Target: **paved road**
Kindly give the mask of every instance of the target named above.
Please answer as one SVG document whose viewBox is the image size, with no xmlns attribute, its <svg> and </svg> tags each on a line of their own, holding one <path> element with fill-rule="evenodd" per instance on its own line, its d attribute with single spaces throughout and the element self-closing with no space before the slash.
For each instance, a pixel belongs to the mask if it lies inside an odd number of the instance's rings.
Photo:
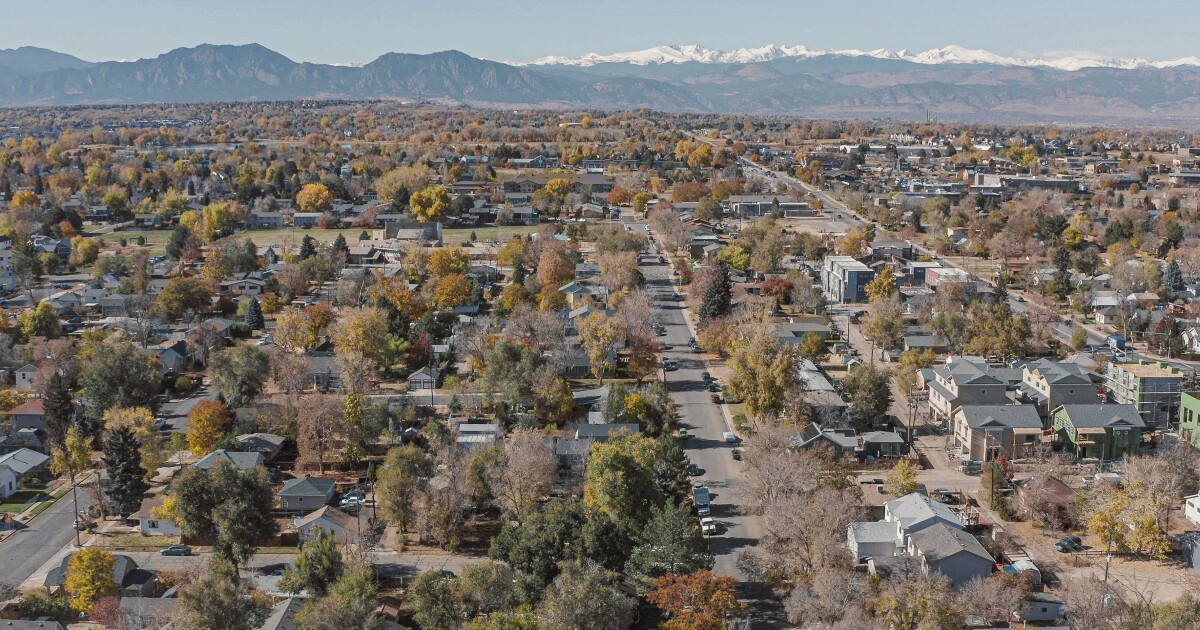
<svg viewBox="0 0 1200 630">
<path fill-rule="evenodd" d="M 718 534 L 709 538 L 715 573 L 734 577 L 739 580 L 739 598 L 749 605 L 754 628 L 785 628 L 780 602 L 762 585 L 746 583 L 744 574 L 737 567 L 738 555 L 757 544 L 763 533 L 759 517 L 745 513 L 738 507 L 742 504 L 741 485 L 743 463 L 731 457 L 735 446 L 724 441 L 722 434 L 730 430 L 720 407 L 712 402 L 700 375 L 707 369 L 703 355 L 692 352 L 687 342 L 692 334 L 685 323 L 684 302 L 673 299 L 676 294 L 670 278 L 671 273 L 669 264 L 650 264 L 639 267 L 647 280 L 647 290 L 655 299 L 657 320 L 664 325 L 667 334 L 658 339 L 672 347 L 663 354 L 678 363 L 679 369 L 666 373 L 666 384 L 680 412 L 680 426 L 687 429 L 689 436 L 684 445 L 690 461 L 699 467 L 702 474 L 693 480 L 702 481 L 710 489 L 712 516 L 718 523 Z M 636 231 L 644 231 L 645 224 L 632 224 Z"/>
<path fill-rule="evenodd" d="M 170 401 L 161 405 L 158 415 L 166 420 L 166 426 L 164 430 L 186 433 L 188 416 L 193 408 L 202 400 L 217 398 L 218 392 L 210 386 L 202 386 L 189 397 L 184 399 Z"/>
<path fill-rule="evenodd" d="M 70 492 L 37 516 L 24 528 L 13 533 L 0 544 L 0 583 L 19 586 L 47 562 L 62 551 L 68 544 L 73 545 L 75 532 L 73 527 L 75 508 Z M 91 503 L 87 493 L 81 487 L 78 492 L 79 508 L 83 510 Z"/>
</svg>

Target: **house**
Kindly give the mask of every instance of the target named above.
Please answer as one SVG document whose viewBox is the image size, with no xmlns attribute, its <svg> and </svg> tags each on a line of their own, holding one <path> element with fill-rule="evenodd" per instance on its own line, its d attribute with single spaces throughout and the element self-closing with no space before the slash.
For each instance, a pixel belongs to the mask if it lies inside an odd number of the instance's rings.
<svg viewBox="0 0 1200 630">
<path fill-rule="evenodd" d="M 1200 494 L 1194 494 L 1185 498 L 1184 503 L 1184 515 L 1194 525 L 1200 526 Z"/>
<path fill-rule="evenodd" d="M 852 522 L 847 529 L 847 545 L 857 562 L 862 562 L 869 558 L 878 558 L 895 556 L 898 551 L 896 539 L 896 528 L 893 523 L 882 521 Z"/>
<path fill-rule="evenodd" d="M 1066 611 L 1064 601 L 1057 594 L 1046 592 L 1032 592 L 1026 598 L 1024 608 L 1013 613 L 1016 619 L 1023 622 L 1053 622 L 1063 618 Z"/>
<path fill-rule="evenodd" d="M 575 271 L 575 280 L 584 280 L 595 277 L 600 276 L 600 268 L 599 264 L 592 262 L 585 262 L 576 264 Z"/>
<path fill-rule="evenodd" d="M 854 429 L 825 429 L 813 421 L 807 425 L 798 433 L 792 436 L 789 441 L 789 449 L 794 450 L 808 449 L 815 446 L 822 445 L 830 447 L 835 455 L 853 455 L 859 447 L 859 442 Z"/>
<path fill-rule="evenodd" d="M 341 542 L 349 542 L 358 538 L 361 533 L 360 519 L 331 506 L 325 505 L 301 517 L 296 517 L 292 524 L 299 533 L 299 540 L 303 542 L 313 537 L 318 529 L 331 533 Z"/>
<path fill-rule="evenodd" d="M 130 516 L 129 520 L 138 520 L 138 527 L 142 536 L 178 536 L 181 532 L 179 527 L 173 520 L 160 518 L 154 514 L 154 510 L 161 507 L 165 502 L 166 494 L 158 493 L 144 499 L 138 511 Z"/>
<path fill-rule="evenodd" d="M 892 523 L 894 527 L 895 538 L 898 546 L 907 547 L 909 536 L 938 524 L 944 524 L 957 529 L 963 528 L 963 522 L 959 515 L 947 506 L 918 491 L 884 503 L 884 521 Z"/>
<path fill-rule="evenodd" d="M 625 424 L 606 423 L 604 424 L 585 424 L 576 426 L 575 440 L 592 440 L 596 442 L 606 442 L 612 434 L 618 431 L 623 430 L 633 433 L 640 433 L 641 429 L 640 425 L 635 423 Z"/>
<path fill-rule="evenodd" d="M 29 390 L 33 388 L 37 371 L 37 367 L 32 364 L 26 364 L 16 370 L 15 375 L 15 386 L 19 389 Z"/>
<path fill-rule="evenodd" d="M 930 412 L 938 419 L 949 421 L 956 407 L 971 404 L 1003 405 L 1009 402 L 1007 392 L 1010 381 L 1015 376 L 1010 369 L 990 367 L 981 357 L 963 357 L 949 358 L 945 366 L 933 370 L 934 379 L 928 383 Z"/>
<path fill-rule="evenodd" d="M 455 442 L 463 449 L 469 450 L 494 444 L 502 437 L 503 431 L 499 423 L 464 423 L 457 424 L 458 435 Z"/>
<path fill-rule="evenodd" d="M 374 230 L 373 240 L 394 240 L 408 242 L 415 242 L 434 247 L 440 247 L 443 242 L 443 227 L 440 222 L 422 223 L 398 220 L 394 221 L 389 220 L 384 222 L 383 230 Z"/>
<path fill-rule="evenodd" d="M 1119 459 L 1127 455 L 1136 455 L 1140 447 L 1142 432 L 1147 427 L 1136 406 L 1127 404 L 1101 404 L 1097 405 L 1063 405 L 1055 409 L 1053 416 L 1053 427 L 1061 439 L 1076 456 L 1083 458 L 1095 458 L 1105 460 Z"/>
<path fill-rule="evenodd" d="M 10 417 L 10 431 L 16 432 L 22 429 L 31 429 L 45 433 L 47 427 L 44 418 L 43 399 L 31 399 L 7 412 Z"/>
<path fill-rule="evenodd" d="M 239 296 L 256 297 L 261 296 L 264 292 L 265 281 L 259 278 L 244 277 L 240 279 L 221 281 L 220 286 L 221 292 Z"/>
<path fill-rule="evenodd" d="M 310 352 L 305 358 L 308 368 L 308 381 L 319 391 L 325 391 L 336 390 L 340 388 L 340 378 L 341 368 L 336 361 L 333 352 Z"/>
<path fill-rule="evenodd" d="M 269 616 L 257 630 L 296 630 L 297 626 L 295 618 L 307 602 L 307 598 L 295 597 L 286 597 L 274 605 Z"/>
<path fill-rule="evenodd" d="M 1016 495 L 1025 513 L 1030 514 L 1036 511 L 1039 519 L 1049 523 L 1057 529 L 1065 530 L 1073 527 L 1078 507 L 1075 490 L 1056 477 L 1046 475 L 1033 477 L 1023 481 L 1016 486 Z"/>
<path fill-rule="evenodd" d="M 1143 361 L 1135 363 L 1125 363 L 1109 362 L 1105 378 L 1113 401 L 1120 404 L 1134 405 L 1141 413 L 1147 427 L 1153 429 L 1165 429 L 1177 419 L 1180 402 L 1180 395 L 1184 374 L 1177 368 L 1163 362 L 1154 363 Z"/>
<path fill-rule="evenodd" d="M 850 256 L 826 256 L 822 269 L 822 288 L 832 301 L 839 303 L 862 303 L 867 301 L 866 286 L 875 278 L 875 271 L 863 263 Z"/>
<path fill-rule="evenodd" d="M 905 442 L 902 436 L 892 431 L 869 431 L 858 436 L 861 452 L 864 457 L 885 458 L 895 458 L 901 456 Z"/>
<path fill-rule="evenodd" d="M 153 572 L 139 568 L 136 562 L 129 556 L 122 554 L 114 554 L 113 576 L 118 588 L 117 595 L 121 597 L 146 597 L 157 593 L 158 582 Z M 51 594 L 61 592 L 64 587 L 72 553 L 63 558 L 60 565 L 51 569 L 46 575 L 43 584 Z"/>
<path fill-rule="evenodd" d="M 800 218 L 813 216 L 813 211 L 809 204 L 804 202 L 793 201 L 785 197 L 781 198 L 776 195 L 732 195 L 726 202 L 730 216 L 741 218 L 764 216 L 773 213 L 786 218 Z"/>
<path fill-rule="evenodd" d="M 41 470 L 50 459 L 48 455 L 26 448 L 22 448 L 0 457 L 0 499 L 7 498 L 18 490 L 21 480 L 30 473 Z"/>
<path fill-rule="evenodd" d="M 351 265 L 380 265 L 386 263 L 387 259 L 383 252 L 368 244 L 369 245 L 356 245 L 349 248 L 347 256 L 347 263 Z"/>
<path fill-rule="evenodd" d="M 1092 373 L 1078 364 L 1043 359 L 1026 362 L 1022 367 L 1022 378 L 1018 388 L 1022 395 L 1039 406 L 1039 410 L 1048 416 L 1049 410 L 1061 404 L 1087 404 L 1100 402 Z"/>
<path fill-rule="evenodd" d="M 907 551 L 910 556 L 920 562 L 921 570 L 930 575 L 939 575 L 945 578 L 955 587 L 962 587 L 974 580 L 983 579 L 990 575 L 994 567 L 995 560 L 974 536 L 958 527 L 942 523 L 936 523 L 911 535 L 907 545 Z"/>
<path fill-rule="evenodd" d="M 265 459 L 262 453 L 256 452 L 247 452 L 229 451 L 225 449 L 216 449 L 191 465 L 202 470 L 210 470 L 220 461 L 226 461 L 239 470 L 248 470 L 255 467 L 264 465 Z"/>
<path fill-rule="evenodd" d="M 953 440 L 954 446 L 964 459 L 975 461 L 990 461 L 1003 452 L 1010 459 L 1023 458 L 1039 443 L 1043 428 L 1043 421 L 1034 405 L 980 405 L 970 404 L 958 407 L 952 414 Z"/>
<path fill-rule="evenodd" d="M 603 286 L 577 282 L 569 282 L 558 290 L 565 295 L 569 308 L 573 309 L 581 307 L 590 300 L 596 304 L 602 306 L 607 303 L 608 297 L 608 290 Z"/>
<path fill-rule="evenodd" d="M 284 214 L 281 212 L 261 211 L 253 211 L 250 216 L 249 221 L 249 227 L 252 229 L 278 229 L 284 227 Z"/>
<path fill-rule="evenodd" d="M 407 380 L 411 390 L 432 390 L 437 388 L 440 383 L 441 373 L 439 369 L 426 366 L 410 374 Z"/>
<path fill-rule="evenodd" d="M 266 433 L 239 434 L 236 438 L 240 448 L 249 453 L 257 453 L 261 455 L 264 462 L 270 462 L 278 455 L 287 439 L 282 436 Z"/>
<path fill-rule="evenodd" d="M 322 213 L 313 213 L 295 213 L 293 216 L 293 225 L 298 228 L 311 228 L 316 227 L 318 222 L 323 215 Z"/>
<path fill-rule="evenodd" d="M 282 510 L 307 512 L 318 508 L 329 503 L 333 500 L 335 492 L 335 483 L 333 479 L 307 476 L 288 480 L 278 493 Z"/>
</svg>

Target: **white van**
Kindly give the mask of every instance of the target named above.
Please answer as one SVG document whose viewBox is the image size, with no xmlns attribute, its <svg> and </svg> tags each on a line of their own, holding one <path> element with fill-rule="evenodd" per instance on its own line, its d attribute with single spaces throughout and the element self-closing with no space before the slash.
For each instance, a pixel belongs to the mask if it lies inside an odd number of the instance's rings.
<svg viewBox="0 0 1200 630">
<path fill-rule="evenodd" d="M 740 442 L 741 440 L 738 436 L 731 432 L 723 432 L 723 438 L 726 443 L 730 443 L 735 444 Z"/>
</svg>

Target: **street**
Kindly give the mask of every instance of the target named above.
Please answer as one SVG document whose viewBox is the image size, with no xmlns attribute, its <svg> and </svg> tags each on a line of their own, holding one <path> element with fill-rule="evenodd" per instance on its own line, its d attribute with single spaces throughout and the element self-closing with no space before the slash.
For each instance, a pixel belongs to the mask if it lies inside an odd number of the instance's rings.
<svg viewBox="0 0 1200 630">
<path fill-rule="evenodd" d="M 62 552 L 67 545 L 73 545 L 75 532 L 73 526 L 76 511 L 72 496 L 69 492 L 29 522 L 25 528 L 16 531 L 0 543 L 0 582 L 18 587 L 37 572 L 47 562 Z M 81 488 L 77 491 L 80 511 L 85 510 L 90 503 L 88 493 Z"/>
<path fill-rule="evenodd" d="M 687 430 L 689 436 L 684 442 L 684 448 L 691 462 L 700 468 L 701 476 L 693 478 L 693 482 L 701 482 L 710 489 L 712 516 L 719 526 L 717 534 L 709 537 L 710 549 L 714 557 L 714 573 L 739 579 L 739 598 L 748 605 L 756 628 L 785 627 L 780 603 L 764 586 L 745 583 L 746 576 L 738 569 L 738 557 L 744 551 L 757 545 L 762 533 L 760 518 L 742 511 L 741 483 L 743 463 L 733 459 L 732 452 L 738 445 L 725 442 L 722 434 L 731 430 L 720 407 L 712 402 L 700 374 L 708 368 L 703 354 L 692 352 L 687 339 L 693 335 L 685 320 L 685 304 L 680 297 L 677 301 L 669 263 L 654 263 L 639 267 L 646 279 L 646 288 L 656 305 L 656 320 L 664 326 L 667 334 L 657 339 L 671 347 L 662 354 L 678 363 L 678 369 L 665 373 L 665 382 L 679 413 L 679 426 Z M 636 223 L 630 225 L 637 232 L 645 231 L 646 223 Z M 650 253 L 658 253 L 657 245 L 651 244 Z"/>
</svg>

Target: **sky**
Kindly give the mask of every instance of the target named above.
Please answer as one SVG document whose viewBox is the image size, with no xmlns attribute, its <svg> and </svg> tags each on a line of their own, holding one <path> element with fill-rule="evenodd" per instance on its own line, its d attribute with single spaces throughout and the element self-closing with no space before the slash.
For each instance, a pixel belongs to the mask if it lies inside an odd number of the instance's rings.
<svg viewBox="0 0 1200 630">
<path fill-rule="evenodd" d="M 1163 60 L 1200 55 L 1200 11 L 1193 0 L 1089 0 L 1008 0 L 1003 2 L 924 0 L 854 0 L 847 2 L 791 0 L 504 0 L 348 0 L 103 0 L 6 1 L 2 7 L 6 27 L 0 33 L 0 49 L 29 45 L 65 52 L 90 61 L 125 60 L 156 56 L 172 49 L 205 43 L 228 44 L 260 43 L 295 60 L 323 63 L 367 63 L 386 52 L 429 53 L 453 48 L 483 59 L 525 61 L 548 55 L 626 52 L 664 44 L 697 44 L 722 50 L 771 44 L 804 45 L 816 49 L 908 49 L 915 52 L 952 44 L 1016 56 L 1064 56 L 1082 51 L 1103 56 Z"/>
</svg>

